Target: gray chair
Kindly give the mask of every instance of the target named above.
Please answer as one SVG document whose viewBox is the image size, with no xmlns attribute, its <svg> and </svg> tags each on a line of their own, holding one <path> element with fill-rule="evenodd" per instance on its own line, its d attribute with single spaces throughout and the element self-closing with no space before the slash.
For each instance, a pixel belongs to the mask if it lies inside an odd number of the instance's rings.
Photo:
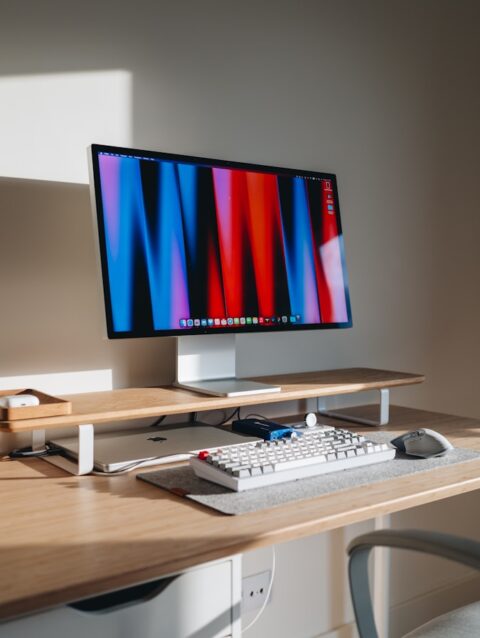
<svg viewBox="0 0 480 638">
<path fill-rule="evenodd" d="M 445 534 L 416 530 L 380 530 L 359 536 L 351 542 L 347 550 L 350 557 L 349 564 L 349 578 L 351 595 L 360 638 L 378 638 L 374 619 L 368 579 L 368 559 L 371 549 L 376 546 L 411 550 L 434 555 L 466 565 L 480 571 L 480 542 Z M 404 638 L 472 638 L 480 635 L 480 602 L 476 602 L 445 614 L 432 620 L 407 634 Z"/>
</svg>

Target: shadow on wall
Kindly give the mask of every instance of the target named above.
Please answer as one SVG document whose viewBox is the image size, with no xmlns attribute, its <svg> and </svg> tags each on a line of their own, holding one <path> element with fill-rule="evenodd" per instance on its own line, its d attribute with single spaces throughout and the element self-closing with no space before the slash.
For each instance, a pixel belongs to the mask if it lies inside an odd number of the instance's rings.
<svg viewBox="0 0 480 638">
<path fill-rule="evenodd" d="M 98 371 L 112 372 L 111 383 L 116 387 L 170 383 L 174 373 L 174 343 L 172 339 L 107 340 L 100 279 L 98 275 L 88 186 L 83 185 L 5 178 L 0 178 L 0 214 L 2 234 L 2 248 L 0 258 L 2 312 L 0 316 L 1 351 L 0 366 L 0 382 L 2 377 L 81 371 L 84 391 L 98 389 Z M 65 388 L 64 392 L 75 392 L 77 379 L 72 374 L 72 389 Z M 92 387 L 88 388 L 88 371 L 92 371 Z"/>
<path fill-rule="evenodd" d="M 170 383 L 174 372 L 173 359 L 174 345 L 172 340 L 107 341 L 104 313 L 96 260 L 88 186 L 86 147 L 93 141 L 128 145 L 131 140 L 132 116 L 132 73 L 126 70 L 112 69 L 30 75 L 18 74 L 0 78 L 0 136 L 4 142 L 0 156 L 0 215 L 2 238 L 0 258 L 2 312 L 0 318 L 1 349 L 0 368 L 0 388 L 33 386 L 57 394 L 110 389 L 116 387 Z"/>
</svg>

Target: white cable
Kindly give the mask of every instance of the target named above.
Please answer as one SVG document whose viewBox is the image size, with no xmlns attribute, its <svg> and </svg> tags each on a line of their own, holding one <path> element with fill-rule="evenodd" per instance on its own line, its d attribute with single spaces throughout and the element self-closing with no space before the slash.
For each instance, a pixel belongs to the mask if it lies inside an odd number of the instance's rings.
<svg viewBox="0 0 480 638">
<path fill-rule="evenodd" d="M 271 576 L 266 595 L 265 599 L 260 609 L 257 614 L 249 624 L 242 630 L 242 634 L 250 629 L 258 620 L 262 614 L 269 600 L 271 593 L 274 578 L 275 574 L 276 558 L 275 548 L 276 547 L 272 546 L 272 557 Z"/>
<path fill-rule="evenodd" d="M 157 456 L 153 457 L 139 461 L 133 462 L 122 468 L 123 469 L 109 471 L 93 470 L 89 473 L 98 476 L 121 476 L 126 474 L 135 469 L 156 460 L 160 460 L 165 459 L 165 456 Z M 189 454 L 189 458 L 190 458 L 196 455 L 192 453 L 187 453 L 184 455 Z M 174 462 L 173 460 L 168 462 Z M 148 468 L 148 465 L 144 466 Z"/>
</svg>

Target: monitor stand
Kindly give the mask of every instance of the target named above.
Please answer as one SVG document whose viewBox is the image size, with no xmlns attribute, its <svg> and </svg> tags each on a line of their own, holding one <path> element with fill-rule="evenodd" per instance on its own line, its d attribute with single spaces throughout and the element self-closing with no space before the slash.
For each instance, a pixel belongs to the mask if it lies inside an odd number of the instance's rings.
<svg viewBox="0 0 480 638">
<path fill-rule="evenodd" d="M 215 335 L 183 336 L 177 338 L 177 351 L 176 362 L 177 372 L 175 386 L 214 396 L 230 397 L 277 392 L 281 390 L 280 386 L 275 386 L 236 377 L 236 334 L 219 334 Z"/>
</svg>

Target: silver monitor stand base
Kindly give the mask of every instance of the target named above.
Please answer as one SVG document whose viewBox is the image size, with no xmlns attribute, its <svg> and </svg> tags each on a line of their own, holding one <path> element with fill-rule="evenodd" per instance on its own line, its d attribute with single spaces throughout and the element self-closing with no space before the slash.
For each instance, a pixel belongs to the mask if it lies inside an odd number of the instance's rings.
<svg viewBox="0 0 480 638">
<path fill-rule="evenodd" d="M 229 397 L 277 392 L 281 390 L 280 386 L 275 386 L 236 377 L 235 335 L 224 334 L 208 335 L 177 337 L 177 376 L 175 386 L 214 396 Z"/>
<path fill-rule="evenodd" d="M 278 386 L 271 386 L 267 384 L 251 381 L 247 379 L 226 378 L 212 380 L 184 383 L 177 382 L 176 385 L 183 388 L 214 396 L 231 397 L 264 393 L 278 392 L 281 388 Z"/>
</svg>

